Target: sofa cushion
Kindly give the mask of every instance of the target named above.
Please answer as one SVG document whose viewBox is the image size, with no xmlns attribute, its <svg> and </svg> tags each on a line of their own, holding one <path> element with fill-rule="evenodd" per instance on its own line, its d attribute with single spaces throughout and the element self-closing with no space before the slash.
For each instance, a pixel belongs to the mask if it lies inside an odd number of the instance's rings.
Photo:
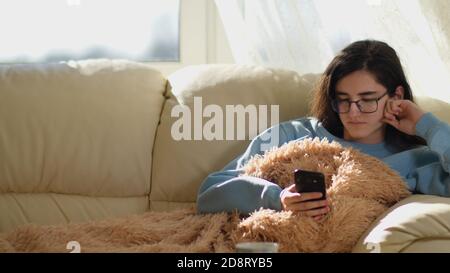
<svg viewBox="0 0 450 273">
<path fill-rule="evenodd" d="M 5 232 L 27 223 L 42 224 L 42 225 L 55 224 L 62 224 L 94 220 L 140 213 L 147 211 L 149 202 L 148 196 L 126 197 L 95 197 L 79 195 L 74 195 L 50 193 L 11 193 L 9 194 L 0 194 L 0 232 Z"/>
<path fill-rule="evenodd" d="M 252 106 L 259 111 L 261 105 L 267 105 L 267 120 L 266 124 L 269 128 L 272 112 L 271 105 L 279 105 L 279 122 L 307 115 L 309 96 L 316 78 L 312 75 L 300 77 L 296 72 L 257 66 L 235 65 L 200 65 L 185 68 L 176 72 L 168 77 L 171 88 L 170 98 L 166 102 L 161 117 L 161 123 L 158 129 L 155 145 L 153 166 L 152 183 L 151 193 L 150 197 L 152 210 L 167 210 L 192 205 L 196 200 L 197 191 L 204 178 L 210 173 L 219 170 L 234 158 L 243 152 L 249 141 L 254 135 L 249 134 L 249 121 L 245 122 L 245 135 L 244 140 L 239 140 L 235 129 L 233 140 L 226 140 L 227 129 L 223 127 L 222 140 L 209 140 L 200 127 L 200 137 L 195 141 L 195 121 L 194 105 L 201 105 L 203 110 L 210 105 L 221 109 L 223 125 L 226 127 L 226 105 L 232 106 L 241 105 L 245 107 Z M 176 140 L 172 134 L 172 128 L 183 115 L 172 116 L 172 109 L 184 105 L 190 109 L 192 117 L 190 123 L 191 130 L 190 139 Z M 201 118 L 204 126 L 214 117 L 212 116 Z M 264 116 L 258 113 L 258 118 Z"/>
<path fill-rule="evenodd" d="M 136 197 L 149 199 L 150 186 L 152 149 L 157 126 L 164 101 L 166 80 L 161 73 L 143 64 L 118 60 L 89 60 L 83 61 L 52 64 L 0 65 L 0 193 L 51 193 L 77 195 L 91 197 Z M 7 214 L 5 206 L 0 206 L 1 221 L 8 221 L 2 217 Z M 16 206 L 20 207 L 20 201 L 9 198 Z M 34 214 L 38 210 L 41 203 L 37 202 Z M 48 213 L 43 207 L 41 213 Z M 64 215 L 63 206 L 59 206 Z M 53 206 L 57 207 L 56 201 Z"/>
<path fill-rule="evenodd" d="M 441 197 L 426 195 L 414 195 L 403 200 L 388 210 L 377 219 L 360 239 L 358 243 L 353 250 L 355 252 L 423 252 L 427 251 L 432 252 L 450 252 L 450 198 Z"/>
<path fill-rule="evenodd" d="M 435 115 L 440 119 L 450 124 L 450 104 L 448 103 L 434 98 L 422 96 L 418 96 L 414 98 L 416 102 L 424 111 L 431 112 Z"/>
</svg>

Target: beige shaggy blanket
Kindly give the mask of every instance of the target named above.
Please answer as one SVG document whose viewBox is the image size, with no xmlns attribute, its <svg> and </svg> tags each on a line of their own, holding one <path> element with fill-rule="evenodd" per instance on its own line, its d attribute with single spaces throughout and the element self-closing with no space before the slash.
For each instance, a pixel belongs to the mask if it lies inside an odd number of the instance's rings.
<svg viewBox="0 0 450 273">
<path fill-rule="evenodd" d="M 81 252 L 233 252 L 235 243 L 246 241 L 264 241 L 279 242 L 280 252 L 349 252 L 362 234 L 376 218 L 390 206 L 410 195 L 406 185 L 399 175 L 379 160 L 350 148 L 345 148 L 334 142 L 307 139 L 300 141 L 294 141 L 267 152 L 262 156 L 255 156 L 244 167 L 244 174 L 260 177 L 278 184 L 282 187 L 290 186 L 293 180 L 293 171 L 298 168 L 313 171 L 319 171 L 325 173 L 328 197 L 331 201 L 331 212 L 320 221 L 314 221 L 311 217 L 297 215 L 286 211 L 278 212 L 264 208 L 246 217 L 240 217 L 237 213 L 196 214 L 194 210 L 179 210 L 171 212 L 152 212 L 121 218 L 77 224 L 46 226 L 29 225 L 18 228 L 11 232 L 0 235 L 0 252 L 69 252 L 67 242 L 78 241 Z"/>
</svg>

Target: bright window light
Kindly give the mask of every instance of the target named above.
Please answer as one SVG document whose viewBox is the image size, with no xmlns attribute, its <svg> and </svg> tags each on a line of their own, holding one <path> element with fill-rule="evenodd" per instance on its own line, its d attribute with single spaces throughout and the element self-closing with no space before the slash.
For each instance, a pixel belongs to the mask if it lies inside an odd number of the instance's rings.
<svg viewBox="0 0 450 273">
<path fill-rule="evenodd" d="M 29 0 L 0 0 L 0 62 L 8 63 L 23 62 L 49 62 L 95 58 L 120 58 L 141 61 L 166 62 L 179 62 L 179 0 L 41 0 L 37 1 Z"/>
</svg>

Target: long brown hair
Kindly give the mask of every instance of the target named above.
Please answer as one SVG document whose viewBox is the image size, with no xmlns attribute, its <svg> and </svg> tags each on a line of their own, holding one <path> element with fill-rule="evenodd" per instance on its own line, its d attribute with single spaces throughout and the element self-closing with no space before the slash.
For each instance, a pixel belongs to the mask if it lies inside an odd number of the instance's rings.
<svg viewBox="0 0 450 273">
<path fill-rule="evenodd" d="M 385 87 L 390 97 L 394 96 L 396 87 L 402 86 L 404 90 L 404 95 L 403 99 L 414 101 L 412 92 L 405 75 L 400 61 L 394 49 L 384 42 L 373 40 L 363 40 L 352 43 L 342 50 L 331 62 L 323 74 L 315 91 L 311 107 L 311 114 L 317 118 L 329 132 L 338 137 L 343 137 L 343 125 L 337 113 L 332 110 L 332 101 L 336 96 L 335 88 L 338 81 L 353 72 L 360 70 L 365 70 L 371 73 L 375 77 L 376 81 Z M 411 136 L 399 131 L 390 125 L 387 125 L 386 130 L 385 141 L 390 144 L 397 146 L 402 150 L 409 149 L 417 145 L 426 145 L 425 140 L 417 136 Z"/>
</svg>

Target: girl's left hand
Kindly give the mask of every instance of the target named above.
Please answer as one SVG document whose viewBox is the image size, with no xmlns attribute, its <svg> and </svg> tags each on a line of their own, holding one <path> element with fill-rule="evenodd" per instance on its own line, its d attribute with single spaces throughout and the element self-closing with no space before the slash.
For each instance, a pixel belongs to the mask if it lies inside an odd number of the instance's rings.
<svg viewBox="0 0 450 273">
<path fill-rule="evenodd" d="M 416 104 L 409 100 L 395 100 L 391 99 L 387 101 L 386 106 L 384 112 L 384 116 L 383 121 L 391 125 L 400 131 L 410 135 L 415 135 L 416 133 L 415 127 L 420 118 L 426 113 L 416 105 Z"/>
</svg>

